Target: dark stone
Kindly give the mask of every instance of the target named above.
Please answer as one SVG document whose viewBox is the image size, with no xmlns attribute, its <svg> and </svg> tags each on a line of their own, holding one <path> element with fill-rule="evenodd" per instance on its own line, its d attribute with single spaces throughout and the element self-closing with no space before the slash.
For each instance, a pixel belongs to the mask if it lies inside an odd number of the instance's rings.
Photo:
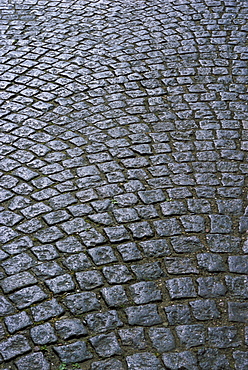
<svg viewBox="0 0 248 370">
<path fill-rule="evenodd" d="M 85 230 L 88 226 L 84 219 L 82 218 L 77 217 L 72 220 L 64 222 L 65 223 L 60 224 L 60 227 L 69 235 L 73 234 L 78 233 Z"/>
<path fill-rule="evenodd" d="M 4 269 L 8 275 L 16 274 L 17 273 L 28 269 L 33 266 L 34 262 L 34 260 L 26 253 L 21 253 L 17 255 L 2 262 L 1 264 Z"/>
<path fill-rule="evenodd" d="M 118 360 L 113 359 L 109 359 L 111 360 L 101 361 L 95 362 L 91 364 L 91 370 L 124 370 L 123 364 Z"/>
<path fill-rule="evenodd" d="M 25 251 L 33 246 L 33 241 L 27 236 L 26 236 L 19 238 L 19 239 L 8 244 L 3 245 L 2 248 L 3 249 L 8 253 L 12 255 L 14 255 Z"/>
<path fill-rule="evenodd" d="M 222 214 L 227 215 L 225 214 L 236 215 L 242 215 L 243 211 L 243 203 L 242 199 L 227 199 L 223 200 L 217 200 L 217 204 L 219 213 Z M 237 196 L 241 196 L 241 194 L 240 194 Z M 228 188 L 223 188 L 226 189 L 230 189 Z M 231 190 L 235 190 L 235 187 L 234 189 Z M 226 194 L 224 195 L 229 195 L 227 194 Z"/>
<path fill-rule="evenodd" d="M 17 356 L 25 353 L 31 350 L 31 348 L 26 338 L 22 335 L 16 335 L 12 337 L 10 337 L 6 340 L 0 343 L 0 352 L 4 360 L 9 360 Z"/>
<path fill-rule="evenodd" d="M 89 247 L 93 247 L 97 245 L 102 244 L 106 241 L 106 238 L 99 232 L 93 228 L 92 228 L 87 231 L 81 232 L 80 235 L 81 239 L 86 246 Z"/>
<path fill-rule="evenodd" d="M 199 286 L 198 289 L 198 293 L 201 297 L 208 298 L 215 298 L 223 296 L 226 294 L 227 290 L 219 278 L 215 277 L 204 277 L 206 278 L 201 278 L 197 279 L 197 282 Z"/>
<path fill-rule="evenodd" d="M 43 225 L 40 221 L 36 219 L 32 219 L 17 226 L 16 229 L 21 232 L 30 234 L 35 232 L 43 227 Z"/>
<path fill-rule="evenodd" d="M 91 248 L 88 252 L 91 257 L 96 265 L 101 265 L 106 264 L 112 262 L 116 262 L 117 260 L 116 256 L 114 254 L 113 249 L 109 246 L 105 246 L 101 247 Z"/>
<path fill-rule="evenodd" d="M 120 208 L 118 209 L 114 209 L 113 212 L 116 219 L 119 223 L 135 221 L 139 220 L 139 217 L 136 211 L 132 208 Z"/>
<path fill-rule="evenodd" d="M 171 236 L 181 234 L 182 232 L 180 225 L 177 219 L 173 218 L 169 218 L 171 219 L 165 220 L 154 221 L 154 225 L 159 236 Z"/>
<path fill-rule="evenodd" d="M 4 212 L 0 212 L 0 224 L 8 226 L 13 226 L 19 222 L 23 219 L 23 217 L 13 212 L 7 211 L 2 211 Z"/>
<path fill-rule="evenodd" d="M 131 295 L 133 299 L 136 304 L 142 304 L 151 302 L 155 301 L 159 301 L 162 300 L 162 294 L 160 290 L 158 290 L 157 285 L 153 282 L 140 282 L 135 284 L 134 284 L 129 287 L 131 294 Z"/>
<path fill-rule="evenodd" d="M 138 353 L 126 357 L 126 361 L 128 366 L 128 370 L 140 370 L 142 369 L 163 370 L 165 369 L 160 360 L 153 354 L 149 352 L 144 352 L 142 353 Z"/>
<path fill-rule="evenodd" d="M 165 275 L 162 269 L 161 268 L 161 264 L 158 262 L 152 262 L 154 263 L 150 263 L 135 265 L 131 265 L 131 268 L 133 272 L 136 276 L 138 280 L 155 280 Z"/>
<path fill-rule="evenodd" d="M 128 232 L 124 226 L 115 226 L 117 227 L 112 227 L 104 228 L 104 230 L 106 233 L 111 242 L 120 242 L 131 239 L 130 238 L 130 236 Z"/>
<path fill-rule="evenodd" d="M 171 243 L 173 247 L 174 250 L 178 253 L 191 253 L 201 251 L 199 250 L 204 249 L 204 247 L 199 238 L 195 236 L 188 237 L 184 237 L 181 236 L 177 237 L 172 237 L 171 239 Z"/>
<path fill-rule="evenodd" d="M 64 236 L 64 235 L 56 226 L 52 226 L 52 227 L 47 228 L 40 231 L 35 234 L 35 237 L 42 243 L 48 243 L 56 241 Z"/>
<path fill-rule="evenodd" d="M 243 299 L 244 298 L 248 299 L 248 278 L 246 275 L 242 276 L 231 276 L 227 275 L 225 278 L 226 285 L 228 289 L 228 293 L 232 296 Z"/>
<path fill-rule="evenodd" d="M 92 352 L 89 352 L 86 346 L 86 343 L 82 341 L 79 341 L 66 345 L 54 347 L 54 350 L 58 355 L 61 361 L 67 364 L 81 362 L 92 358 L 93 357 L 91 353 Z"/>
<path fill-rule="evenodd" d="M 230 217 L 225 215 L 210 215 L 211 225 L 211 233 L 220 233 L 218 234 L 226 233 L 230 233 L 232 229 L 232 222 Z"/>
<path fill-rule="evenodd" d="M 46 293 L 40 288 L 37 286 L 34 286 L 30 287 L 24 288 L 14 293 L 9 297 L 14 304 L 20 309 L 28 307 L 32 305 L 33 303 L 41 301 L 48 297 Z"/>
<path fill-rule="evenodd" d="M 63 264 L 70 270 L 74 271 L 78 271 L 85 270 L 91 267 L 92 267 L 92 265 L 88 257 L 83 253 L 77 253 L 79 254 L 75 254 L 67 258 L 63 261 Z"/>
<path fill-rule="evenodd" d="M 71 236 L 60 241 L 56 242 L 56 246 L 60 252 L 71 253 L 80 252 L 84 250 L 84 248 L 80 242 L 76 238 Z"/>
<path fill-rule="evenodd" d="M 146 205 L 148 206 L 136 206 L 135 208 L 138 213 L 139 216 L 144 219 L 149 219 L 156 218 L 158 217 L 158 213 L 155 207 L 151 205 Z"/>
<path fill-rule="evenodd" d="M 151 340 L 153 345 L 160 353 L 167 352 L 174 349 L 175 347 L 175 340 L 173 335 L 170 329 L 161 327 L 157 327 L 159 328 L 151 328 L 149 331 L 149 336 Z"/>
<path fill-rule="evenodd" d="M 211 300 L 194 300 L 196 301 L 189 302 L 189 303 L 191 307 L 193 316 L 198 320 L 207 320 L 216 319 L 220 317 L 220 313 L 217 308 L 215 301 Z"/>
<path fill-rule="evenodd" d="M 181 305 L 174 305 L 166 307 L 164 309 L 166 313 L 169 324 L 174 325 L 178 325 L 187 324 L 191 323 L 190 309 L 189 309 L 188 305 L 184 304 L 179 304 Z"/>
<path fill-rule="evenodd" d="M 106 226 L 111 225 L 114 223 L 113 218 L 106 212 L 102 213 L 101 213 L 90 215 L 88 215 L 88 218 L 95 223 Z"/>
<path fill-rule="evenodd" d="M 30 334 L 32 339 L 35 344 L 39 344 L 42 345 L 55 342 L 57 341 L 57 337 L 56 336 L 53 327 L 48 323 L 44 323 L 46 324 L 39 325 L 32 328 L 31 327 Z"/>
<path fill-rule="evenodd" d="M 109 311 L 102 313 L 90 314 L 86 316 L 86 321 L 87 325 L 91 331 L 98 333 L 104 332 L 109 330 L 113 330 L 117 328 L 118 327 L 123 326 L 123 324 L 120 320 L 116 311 L 112 310 L 113 311 Z"/>
<path fill-rule="evenodd" d="M 203 268 L 210 272 L 217 272 L 226 271 L 226 267 L 223 260 L 222 256 L 212 253 L 204 253 L 200 254 L 197 254 L 198 266 L 201 268 Z"/>
<path fill-rule="evenodd" d="M 55 322 L 55 328 L 57 332 L 60 337 L 66 340 L 70 338 L 77 337 L 84 335 L 87 335 L 87 331 L 85 327 L 79 319 L 62 319 Z"/>
<path fill-rule="evenodd" d="M 187 277 L 183 277 L 185 278 L 178 278 L 170 279 L 166 281 L 166 285 L 170 295 L 171 299 L 188 298 L 197 297 L 192 278 Z"/>
<path fill-rule="evenodd" d="M 42 303 L 34 307 L 31 307 L 31 312 L 33 316 L 35 322 L 46 320 L 60 315 L 65 312 L 64 311 L 64 310 L 58 303 L 55 299 L 52 299 L 52 300 Z"/>
<path fill-rule="evenodd" d="M 139 191 L 138 194 L 143 202 L 146 204 L 150 204 L 160 202 L 165 200 L 165 196 L 162 190 L 158 189 L 159 190 L 151 190 L 143 191 Z"/>
<path fill-rule="evenodd" d="M 59 211 L 51 212 L 43 216 L 44 220 L 46 221 L 48 225 L 52 225 L 64 221 L 68 220 L 70 217 L 70 215 L 64 210 L 57 210 Z"/>
<path fill-rule="evenodd" d="M 76 273 L 76 278 L 78 282 L 81 289 L 84 290 L 90 290 L 100 286 L 103 285 L 103 281 L 102 276 L 98 271 L 91 270 L 91 271 L 80 272 Z"/>
<path fill-rule="evenodd" d="M 240 238 L 228 235 L 213 234 L 207 236 L 207 241 L 211 252 L 224 253 L 236 253 L 240 252 Z"/>
<path fill-rule="evenodd" d="M 56 277 L 52 279 L 46 280 L 45 282 L 48 287 L 54 294 L 70 291 L 74 289 L 75 285 L 70 274 L 65 274 Z"/>
<path fill-rule="evenodd" d="M 234 327 L 222 326 L 224 327 L 212 327 L 208 328 L 208 340 L 210 345 L 217 348 L 232 348 L 237 347 L 242 343 L 238 340 L 238 336 L 237 329 Z"/>
<path fill-rule="evenodd" d="M 129 329 L 120 329 L 118 332 L 119 335 L 121 339 L 122 345 L 126 346 L 130 346 L 131 348 L 136 347 L 139 349 L 144 349 L 147 347 L 147 343 L 145 339 L 144 330 L 143 328 L 139 327 L 135 328 Z"/>
<path fill-rule="evenodd" d="M 239 227 L 239 231 L 240 233 L 244 233 L 247 232 L 248 228 L 248 217 L 246 216 L 242 216 L 241 218 L 240 216 Z"/>
<path fill-rule="evenodd" d="M 81 293 L 69 295 L 63 300 L 65 304 L 69 309 L 73 315 L 80 315 L 80 314 L 94 310 L 100 309 L 100 304 L 97 299 L 95 293 L 89 292 L 83 292 L 85 293 Z"/>
<path fill-rule="evenodd" d="M 21 273 L 14 275 L 11 276 L 4 279 L 0 282 L 0 284 L 2 288 L 5 293 L 8 293 L 20 288 L 30 285 L 35 284 L 37 281 L 35 277 L 28 272 L 21 272 Z"/>
<path fill-rule="evenodd" d="M 204 232 L 205 230 L 205 222 L 203 217 L 202 216 L 194 215 L 184 215 L 186 216 L 181 216 L 180 219 L 186 232 Z"/>
<path fill-rule="evenodd" d="M 24 356 L 16 362 L 16 363 L 18 370 L 30 370 L 32 367 L 36 369 L 37 370 L 50 370 L 50 364 L 45 358 L 42 352 L 38 352 Z"/>
<path fill-rule="evenodd" d="M 122 351 L 119 345 L 116 337 L 114 333 L 110 333 L 112 334 L 102 334 L 91 338 L 90 341 L 96 352 L 99 356 L 104 357 L 110 357 L 114 355 L 121 355 Z"/>
<path fill-rule="evenodd" d="M 238 273 L 243 274 L 247 274 L 248 272 L 248 256 L 229 256 L 228 259 L 229 268 L 230 272 Z"/>
<path fill-rule="evenodd" d="M 175 353 L 171 353 L 165 354 L 162 356 L 166 369 L 173 370 L 183 370 L 181 369 L 190 370 L 199 370 L 199 368 L 197 364 L 197 359 L 194 354 L 188 351 L 184 351 L 184 352 Z"/>
<path fill-rule="evenodd" d="M 67 194 L 62 194 L 51 198 L 49 202 L 50 206 L 55 210 L 62 209 L 65 207 L 77 202 L 76 198 L 71 195 L 70 193 L 65 193 Z"/>
<path fill-rule="evenodd" d="M 49 261 L 44 263 L 38 264 L 33 268 L 33 272 L 39 277 L 44 278 L 48 278 L 60 275 L 64 273 L 65 272 L 57 263 L 53 261 Z"/>
<path fill-rule="evenodd" d="M 137 247 L 135 243 L 125 243 L 127 244 L 123 244 L 117 247 L 117 249 L 121 255 L 123 260 L 126 262 L 133 261 L 137 260 L 142 259 L 142 255 Z"/>
<path fill-rule="evenodd" d="M 233 353 L 233 357 L 235 361 L 235 366 L 237 370 L 246 370 L 248 365 L 248 352 L 242 351 L 236 351 Z"/>
<path fill-rule="evenodd" d="M 183 202 L 179 201 L 168 201 L 160 204 L 162 211 L 163 215 L 167 216 L 170 215 L 181 215 L 187 213 L 187 211 L 186 207 Z"/>
<path fill-rule="evenodd" d="M 113 307 L 124 307 L 122 306 L 128 303 L 128 299 L 126 293 L 124 289 L 121 285 L 115 285 L 117 286 L 109 287 L 108 287 L 101 289 L 101 293 L 108 306 Z"/>
<path fill-rule="evenodd" d="M 68 208 L 72 215 L 76 217 L 77 216 L 79 217 L 91 214 L 93 211 L 92 207 L 90 205 L 82 204 L 78 204 L 80 205 L 69 206 Z"/>
<path fill-rule="evenodd" d="M 37 258 L 41 261 L 45 261 L 52 260 L 58 257 L 59 255 L 56 249 L 51 245 L 40 245 L 32 248 L 32 251 Z"/>
<path fill-rule="evenodd" d="M 229 321 L 239 322 L 248 323 L 248 303 L 246 302 L 228 302 L 228 315 Z"/>
<path fill-rule="evenodd" d="M 138 238 L 139 239 L 141 238 L 153 236 L 153 231 L 151 228 L 149 223 L 147 222 L 136 222 L 138 223 L 129 224 L 128 227 L 131 231 L 133 235 L 134 238 Z"/>
<path fill-rule="evenodd" d="M 125 311 L 128 317 L 128 321 L 129 325 L 154 326 L 152 325 L 161 324 L 162 320 L 157 311 L 157 306 L 154 304 L 146 304 L 148 305 L 139 306 L 135 306 L 126 308 Z"/>
<path fill-rule="evenodd" d="M 197 355 L 200 367 L 203 370 L 231 370 L 228 359 L 225 355 L 220 353 L 217 349 L 199 349 Z"/>
<path fill-rule="evenodd" d="M 32 322 L 30 318 L 25 311 L 13 315 L 5 318 L 5 323 L 7 327 L 8 330 L 11 334 L 32 324 Z"/>
<path fill-rule="evenodd" d="M 200 214 L 204 213 L 208 214 L 211 213 L 211 207 L 209 201 L 204 199 L 188 199 L 187 202 L 189 211 L 196 214 Z"/>
<path fill-rule="evenodd" d="M 163 256 L 171 254 L 170 248 L 166 240 L 162 239 L 158 239 L 160 240 L 153 240 L 141 242 L 139 244 L 141 247 L 144 253 L 147 257 L 163 257 Z"/>
<path fill-rule="evenodd" d="M 30 219 L 37 216 L 41 215 L 42 213 L 46 213 L 51 211 L 52 209 L 44 203 L 40 202 L 41 203 L 36 203 L 28 207 L 24 208 L 21 212 L 26 218 Z"/>
<path fill-rule="evenodd" d="M 189 274 L 191 273 L 198 274 L 199 272 L 195 266 L 194 265 L 194 260 L 191 258 L 184 258 L 178 257 L 172 258 L 165 258 L 164 260 L 165 266 L 169 274 Z"/>
<path fill-rule="evenodd" d="M 204 326 L 199 324 L 200 325 L 187 325 L 177 326 L 176 329 L 177 334 L 180 340 L 181 345 L 185 345 L 187 349 L 188 348 L 199 346 L 205 344 L 205 330 Z"/>
<path fill-rule="evenodd" d="M 132 280 L 132 276 L 129 271 L 127 267 L 123 265 L 110 265 L 112 266 L 104 267 L 103 268 L 103 274 L 107 280 L 109 284 L 116 284 L 125 283 L 131 280 Z"/>
</svg>

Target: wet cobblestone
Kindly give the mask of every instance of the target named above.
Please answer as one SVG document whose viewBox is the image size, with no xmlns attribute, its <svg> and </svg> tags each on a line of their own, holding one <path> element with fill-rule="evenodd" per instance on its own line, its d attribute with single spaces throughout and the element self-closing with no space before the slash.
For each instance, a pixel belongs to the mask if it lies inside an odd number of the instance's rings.
<svg viewBox="0 0 248 370">
<path fill-rule="evenodd" d="M 246 370 L 248 366 L 248 287 L 248 253 L 247 163 L 248 136 L 247 97 L 247 2 L 240 0 L 167 0 L 115 0 L 0 0 L 0 288 L 0 370 L 71 370 L 77 368 L 88 370 Z"/>
</svg>

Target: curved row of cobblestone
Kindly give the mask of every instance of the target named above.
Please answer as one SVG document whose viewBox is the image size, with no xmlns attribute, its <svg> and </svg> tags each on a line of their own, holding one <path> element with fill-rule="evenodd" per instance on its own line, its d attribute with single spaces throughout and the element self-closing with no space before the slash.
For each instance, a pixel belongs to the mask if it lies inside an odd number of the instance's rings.
<svg viewBox="0 0 248 370">
<path fill-rule="evenodd" d="M 248 279 L 246 186 L 248 137 L 247 100 L 247 2 L 230 0 L 139 0 L 135 1 L 33 0 L 1 0 L 0 7 L 0 104 L 0 262 L 0 370 L 71 370 L 77 368 L 88 370 L 223 370 L 248 368 Z"/>
</svg>

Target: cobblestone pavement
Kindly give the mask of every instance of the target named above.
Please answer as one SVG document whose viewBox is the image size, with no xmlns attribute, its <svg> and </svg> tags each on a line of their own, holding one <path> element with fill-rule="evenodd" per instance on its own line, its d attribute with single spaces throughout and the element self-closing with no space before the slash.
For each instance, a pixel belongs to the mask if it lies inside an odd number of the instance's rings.
<svg viewBox="0 0 248 370">
<path fill-rule="evenodd" d="M 247 34 L 248 2 L 231 0 L 99 0 L 1 0 L 0 81 L 0 201 L 0 261 L 0 340 L 0 370 L 70 370 L 78 368 L 88 370 L 248 370 L 248 242 L 245 237 L 248 226 L 248 209 L 246 205 L 245 178 L 248 171 L 246 152 L 248 148 L 247 89 Z"/>
</svg>

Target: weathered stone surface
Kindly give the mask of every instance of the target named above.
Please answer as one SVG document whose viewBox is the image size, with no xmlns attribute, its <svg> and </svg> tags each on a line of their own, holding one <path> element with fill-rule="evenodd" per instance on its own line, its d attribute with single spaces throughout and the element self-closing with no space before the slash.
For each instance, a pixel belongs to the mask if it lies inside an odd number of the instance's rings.
<svg viewBox="0 0 248 370">
<path fill-rule="evenodd" d="M 162 320 L 157 311 L 157 306 L 154 304 L 146 304 L 148 305 L 137 306 L 139 307 L 132 306 L 134 307 L 128 307 L 125 311 L 128 317 L 128 322 L 131 326 L 132 325 L 151 326 L 157 324 L 161 324 Z"/>
<path fill-rule="evenodd" d="M 62 307 L 56 300 L 57 299 L 52 299 L 52 300 L 44 302 L 33 307 L 31 307 L 31 312 L 33 317 L 36 322 L 46 320 L 50 318 L 55 317 L 64 313 L 64 309 Z"/>
<path fill-rule="evenodd" d="M 144 334 L 144 329 L 140 327 L 136 327 L 138 328 L 125 329 L 121 329 L 118 331 L 119 337 L 120 335 L 122 345 L 127 346 L 129 346 L 131 348 L 136 347 L 139 349 L 144 349 L 148 346 L 148 342 L 147 344 Z"/>
<path fill-rule="evenodd" d="M 67 364 L 81 362 L 89 359 L 93 357 L 90 351 L 86 348 L 86 343 L 82 341 L 78 341 L 67 345 L 54 347 L 54 350 L 58 355 L 61 361 Z"/>
<path fill-rule="evenodd" d="M 177 326 L 176 328 L 176 332 L 180 340 L 181 345 L 185 345 L 187 349 L 192 347 L 199 346 L 205 344 L 205 330 L 203 325 L 199 324 L 200 325 L 185 325 Z"/>
<path fill-rule="evenodd" d="M 95 310 L 100 308 L 100 304 L 97 299 L 95 293 L 87 292 L 85 293 L 80 293 L 69 295 L 63 300 L 65 304 L 69 309 L 73 315 L 77 315 L 90 311 Z"/>
<path fill-rule="evenodd" d="M 188 277 L 184 277 L 186 278 L 178 278 L 170 279 L 166 281 L 166 286 L 172 299 L 197 297 L 196 296 L 196 292 L 193 284 L 193 280 Z"/>
<path fill-rule="evenodd" d="M 121 347 L 119 345 L 116 337 L 113 333 L 111 334 L 102 334 L 91 338 L 90 341 L 95 350 L 99 356 L 104 357 L 110 357 L 114 355 L 121 355 L 122 353 Z"/>
<path fill-rule="evenodd" d="M 55 322 L 55 327 L 56 331 L 60 337 L 66 340 L 67 339 L 74 337 L 76 337 L 87 334 L 87 330 L 86 328 L 79 319 L 62 319 Z"/>
<path fill-rule="evenodd" d="M 189 351 L 183 351 L 185 352 L 174 353 L 170 353 L 162 355 L 163 361 L 167 369 L 174 370 L 179 370 L 182 368 L 184 368 L 188 370 L 198 370 L 197 359 L 195 355 Z"/>
<path fill-rule="evenodd" d="M 6 340 L 0 343 L 0 352 L 4 360 L 9 360 L 17 356 L 25 353 L 29 351 L 31 348 L 26 338 L 22 335 L 16 335 L 12 337 L 10 337 Z"/>
<path fill-rule="evenodd" d="M 123 325 L 122 321 L 120 320 L 116 311 L 112 310 L 113 311 L 108 311 L 104 313 L 102 313 L 90 314 L 86 316 L 86 321 L 87 325 L 91 331 L 98 333 L 104 332 L 110 330 L 112 330 Z"/>
<path fill-rule="evenodd" d="M 18 370 L 28 370 L 33 367 L 34 368 L 38 370 L 50 370 L 50 363 L 47 361 L 42 352 L 36 352 L 36 353 L 24 356 L 16 362 L 16 363 Z"/>
<path fill-rule="evenodd" d="M 7 327 L 8 330 L 11 334 L 19 330 L 27 327 L 32 324 L 32 321 L 25 311 L 21 312 L 11 316 L 7 316 L 5 319 L 5 323 Z"/>
<path fill-rule="evenodd" d="M 215 370 L 222 369 L 220 368 L 230 370 L 231 368 L 229 364 L 229 362 L 226 356 L 220 353 L 219 350 L 215 349 L 201 349 L 199 350 L 198 351 L 198 355 L 197 355 L 199 363 L 201 369 L 206 370 L 214 369 Z"/>
<path fill-rule="evenodd" d="M 239 346 L 241 342 L 239 341 L 238 336 L 237 329 L 233 326 L 227 327 L 229 326 L 224 326 L 222 327 L 212 327 L 208 328 L 208 340 L 211 345 L 217 348 L 234 348 Z"/>
<path fill-rule="evenodd" d="M 141 369 L 147 369 L 151 368 L 155 370 L 164 370 L 164 368 L 161 363 L 159 359 L 153 354 L 148 352 L 143 352 L 145 353 L 139 353 L 129 356 L 125 357 L 128 365 L 128 369 L 132 370 Z"/>
<path fill-rule="evenodd" d="M 112 359 L 104 361 L 98 361 L 91 364 L 91 370 L 116 370 L 116 369 L 120 370 L 124 370 L 123 364 L 118 360 Z"/>
<path fill-rule="evenodd" d="M 55 342 L 57 341 L 57 338 L 54 331 L 53 327 L 48 323 L 40 325 L 31 328 L 30 333 L 32 339 L 35 344 L 39 344 L 42 345 Z"/>
<path fill-rule="evenodd" d="M 172 325 L 178 325 L 191 323 L 192 319 L 191 320 L 190 310 L 187 304 L 181 304 L 181 305 L 177 305 L 169 306 L 164 308 L 165 310 L 168 322 Z"/>
<path fill-rule="evenodd" d="M 149 331 L 149 336 L 151 340 L 153 345 L 160 353 L 167 352 L 174 349 L 175 347 L 175 340 L 173 335 L 170 329 L 161 327 L 159 328 L 151 328 Z"/>
<path fill-rule="evenodd" d="M 64 367 L 106 370 L 114 369 L 151 370 L 159 369 L 222 370 L 247 369 L 247 297 L 248 213 L 246 187 L 248 138 L 247 99 L 247 5 L 245 1 L 194 0 L 190 1 L 84 1 L 2 0 L 0 8 L 0 198 L 0 285 L 2 292 L 0 299 L 0 346 L 7 345 L 0 357 L 0 368 L 51 370 Z M 28 338 L 30 349 L 24 343 L 24 337 Z"/>
<path fill-rule="evenodd" d="M 30 287 L 24 288 L 16 292 L 9 296 L 11 300 L 19 309 L 28 307 L 32 305 L 33 303 L 41 301 L 48 297 L 46 293 L 40 288 L 38 286 L 34 286 Z"/>
</svg>

